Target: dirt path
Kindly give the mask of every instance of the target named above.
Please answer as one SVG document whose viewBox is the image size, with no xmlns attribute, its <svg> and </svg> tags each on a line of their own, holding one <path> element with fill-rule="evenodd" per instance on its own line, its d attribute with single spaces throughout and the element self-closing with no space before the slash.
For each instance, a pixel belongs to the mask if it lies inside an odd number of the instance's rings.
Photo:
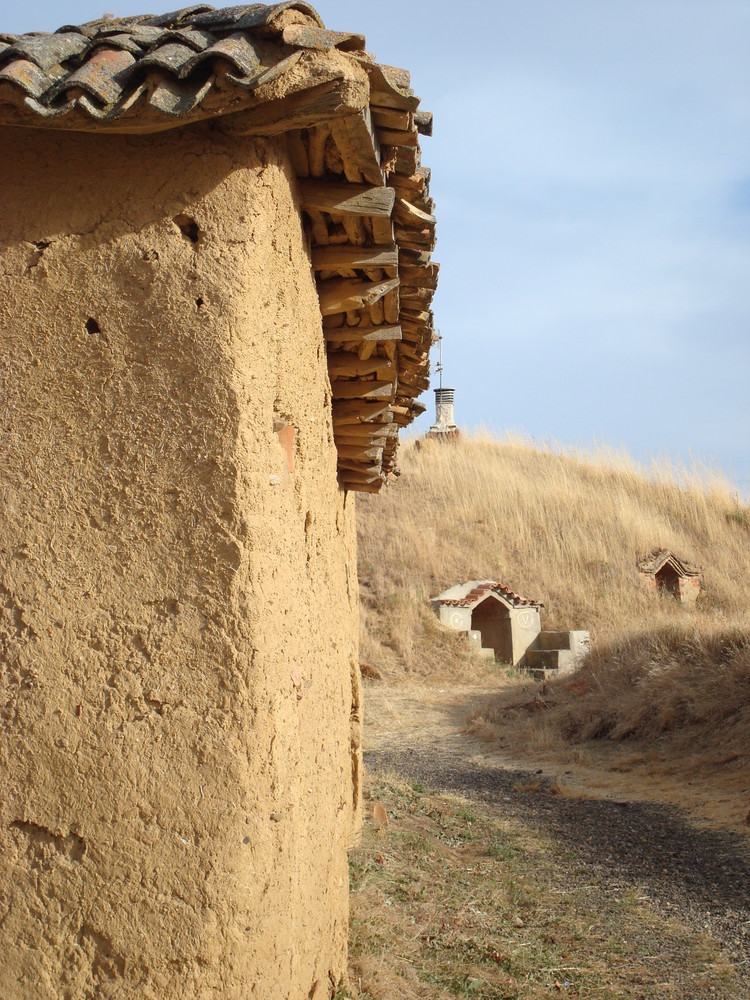
<svg viewBox="0 0 750 1000">
<path fill-rule="evenodd" d="M 605 797 L 581 797 L 582 782 L 568 768 L 528 770 L 518 763 L 498 757 L 479 741 L 460 733 L 473 702 L 489 692 L 476 688 L 398 688 L 371 685 L 366 692 L 365 763 L 373 771 L 392 771 L 430 787 L 484 800 L 521 821 L 544 832 L 565 846 L 574 865 L 591 872 L 592 878 L 619 886 L 635 887 L 659 909 L 697 929 L 712 934 L 736 966 L 750 998 L 750 843 L 746 837 L 722 830 L 697 828 L 677 807 L 637 800 L 631 789 L 625 797 L 614 785 L 604 791 Z M 554 794 L 561 773 L 579 789 L 575 797 Z"/>
</svg>

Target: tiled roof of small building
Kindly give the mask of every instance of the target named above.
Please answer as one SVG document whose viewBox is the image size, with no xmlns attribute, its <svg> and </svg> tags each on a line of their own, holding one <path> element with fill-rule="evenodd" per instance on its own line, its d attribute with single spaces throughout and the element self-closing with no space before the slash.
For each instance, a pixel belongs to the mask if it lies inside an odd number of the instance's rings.
<svg viewBox="0 0 750 1000">
<path fill-rule="evenodd" d="M 697 568 L 675 556 L 671 551 L 664 549 L 659 549 L 652 552 L 638 563 L 639 571 L 646 574 L 654 575 L 667 565 L 671 566 L 679 576 L 688 577 L 695 577 L 700 576 L 700 572 Z"/>
<path fill-rule="evenodd" d="M 493 592 L 514 606 L 525 606 L 542 607 L 543 603 L 520 596 L 503 584 L 496 581 L 489 580 L 485 581 L 472 581 L 462 586 L 471 588 L 461 597 L 451 597 L 445 596 L 454 592 L 458 588 L 452 588 L 432 600 L 447 606 L 464 607 L 473 607 Z M 463 588 L 459 585 L 459 590 Z"/>
<path fill-rule="evenodd" d="M 231 135 L 287 135 L 290 156 L 299 180 L 301 206 L 307 217 L 327 345 L 340 483 L 344 488 L 377 492 L 395 470 L 397 431 L 426 409 L 416 398 L 429 387 L 429 351 L 434 330 L 430 305 L 437 283 L 438 266 L 429 259 L 435 244 L 434 204 L 429 194 L 430 172 L 420 166 L 419 134 L 432 134 L 432 116 L 421 111 L 406 71 L 376 63 L 365 51 L 365 38 L 356 33 L 327 31 L 313 6 L 298 0 L 269 5 L 251 4 L 216 10 L 204 3 L 166 14 L 105 18 L 78 26 L 65 25 L 54 33 L 0 34 L 0 125 L 106 133 L 142 133 L 172 129 L 210 118 Z"/>
</svg>

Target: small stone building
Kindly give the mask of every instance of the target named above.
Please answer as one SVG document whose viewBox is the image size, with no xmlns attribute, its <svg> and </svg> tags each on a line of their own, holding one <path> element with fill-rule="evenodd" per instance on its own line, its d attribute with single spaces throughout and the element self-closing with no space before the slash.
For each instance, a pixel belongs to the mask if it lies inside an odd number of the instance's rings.
<svg viewBox="0 0 750 1000">
<path fill-rule="evenodd" d="M 430 263 L 435 224 L 427 170 L 420 167 L 419 136 L 432 128 L 404 71 L 374 63 L 360 34 L 328 32 L 308 2 L 214 8 L 201 4 L 164 15 L 105 19 L 49 34 L 0 35 L 0 130 L 4 153 L 0 184 L 0 314 L 3 332 L 0 385 L 0 994 L 6 1000 L 329 997 L 346 966 L 348 849 L 360 810 L 360 713 L 354 491 L 377 492 L 394 472 L 398 430 L 425 409 L 416 397 L 426 388 L 437 265 Z"/>
<path fill-rule="evenodd" d="M 467 632 L 471 643 L 480 649 L 492 650 L 499 661 L 516 665 L 525 665 L 528 650 L 535 647 L 541 630 L 540 617 L 541 603 L 521 597 L 499 582 L 488 580 L 473 580 L 452 587 L 430 601 L 441 622 L 458 631 Z"/>
<path fill-rule="evenodd" d="M 677 557 L 668 550 L 656 550 L 639 562 L 638 569 L 642 584 L 645 588 L 670 595 L 685 605 L 694 604 L 700 592 L 701 578 L 699 570 Z"/>
</svg>

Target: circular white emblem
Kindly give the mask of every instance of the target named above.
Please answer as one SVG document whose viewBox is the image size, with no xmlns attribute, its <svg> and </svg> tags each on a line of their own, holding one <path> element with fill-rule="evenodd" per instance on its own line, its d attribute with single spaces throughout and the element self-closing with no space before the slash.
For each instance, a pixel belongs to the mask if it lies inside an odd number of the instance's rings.
<svg viewBox="0 0 750 1000">
<path fill-rule="evenodd" d="M 450 617 L 450 625 L 455 628 L 460 628 L 463 623 L 463 617 L 460 611 L 453 611 Z"/>
<path fill-rule="evenodd" d="M 530 629 L 534 627 L 534 621 L 535 617 L 533 611 L 526 610 L 519 613 L 517 617 L 517 622 L 520 628 L 526 630 Z"/>
</svg>

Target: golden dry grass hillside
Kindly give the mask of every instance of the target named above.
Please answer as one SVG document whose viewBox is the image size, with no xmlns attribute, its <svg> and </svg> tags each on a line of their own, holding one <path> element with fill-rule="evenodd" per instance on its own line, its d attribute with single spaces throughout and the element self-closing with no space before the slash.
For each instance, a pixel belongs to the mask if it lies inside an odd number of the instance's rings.
<svg viewBox="0 0 750 1000">
<path fill-rule="evenodd" d="M 360 585 L 363 615 L 362 661 L 386 683 L 445 683 L 497 676 L 499 695 L 474 716 L 473 730 L 494 741 L 537 751 L 553 744 L 626 746 L 634 752 L 646 745 L 651 756 L 669 743 L 685 774 L 690 754 L 723 770 L 734 769 L 737 783 L 747 782 L 750 739 L 750 513 L 725 481 L 668 467 L 640 468 L 625 456 L 555 452 L 512 437 L 501 441 L 481 435 L 463 437 L 458 443 L 412 442 L 402 449 L 400 482 L 383 496 L 358 500 Z M 543 601 L 542 627 L 550 630 L 589 629 L 593 652 L 578 674 L 539 686 L 472 656 L 463 636 L 438 625 L 427 600 L 458 581 L 482 578 L 500 579 L 522 595 Z M 638 584 L 637 561 L 656 548 L 667 548 L 702 571 L 703 587 L 696 606 L 690 610 L 668 596 L 649 594 Z"/>
</svg>

